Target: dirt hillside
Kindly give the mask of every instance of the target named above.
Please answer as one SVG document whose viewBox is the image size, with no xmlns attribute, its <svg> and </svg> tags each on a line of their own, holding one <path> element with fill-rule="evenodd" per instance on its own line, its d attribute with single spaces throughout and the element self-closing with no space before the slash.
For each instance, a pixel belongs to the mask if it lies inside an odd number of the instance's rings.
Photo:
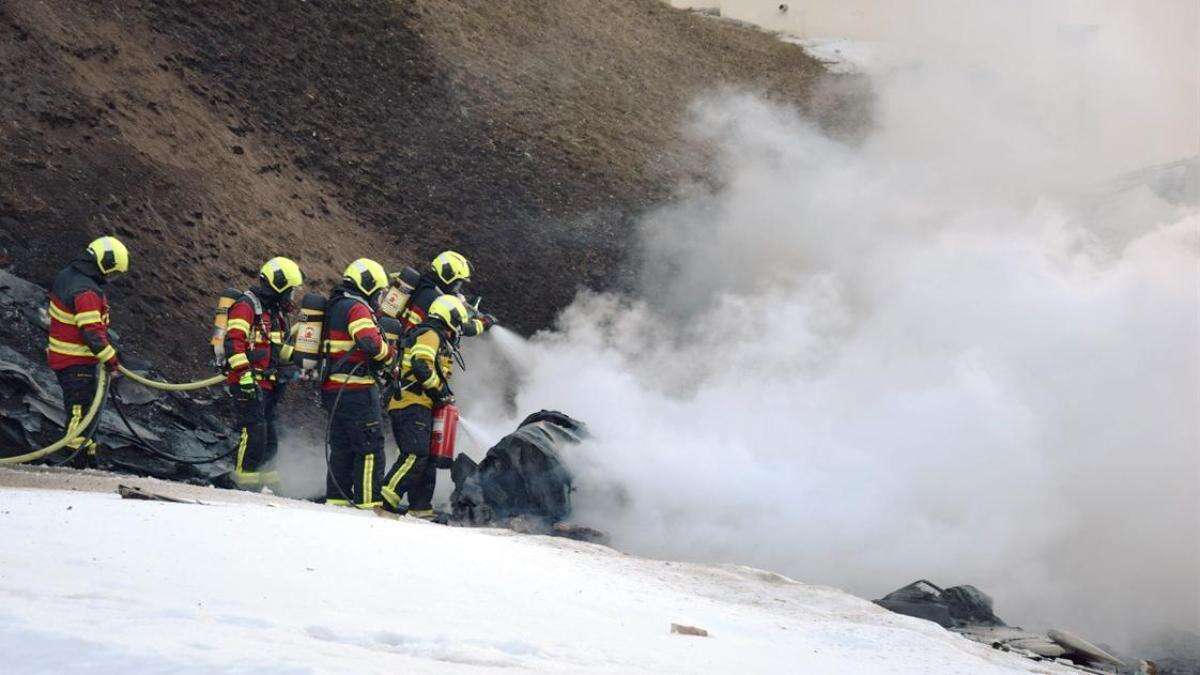
<svg viewBox="0 0 1200 675">
<path fill-rule="evenodd" d="M 610 287 L 621 282 L 631 223 L 644 210 L 668 197 L 680 177 L 704 172 L 678 136 L 679 122 L 693 96 L 717 86 L 745 86 L 800 105 L 837 132 L 850 133 L 861 124 L 864 106 L 858 97 L 828 97 L 820 64 L 768 35 L 670 8 L 657 0 L 335 0 L 220 2 L 177 0 L 0 0 L 0 247 L 7 248 L 15 273 L 42 284 L 92 236 L 112 230 L 127 238 L 135 257 L 133 272 L 113 289 L 123 340 L 148 358 L 194 371 L 201 357 L 212 297 L 222 286 L 245 286 L 264 257 L 294 255 L 318 287 L 327 285 L 349 260 L 367 253 L 388 264 L 423 261 L 445 246 L 455 246 L 478 264 L 476 291 L 511 325 L 526 332 L 546 325 L 580 286 Z"/>
</svg>

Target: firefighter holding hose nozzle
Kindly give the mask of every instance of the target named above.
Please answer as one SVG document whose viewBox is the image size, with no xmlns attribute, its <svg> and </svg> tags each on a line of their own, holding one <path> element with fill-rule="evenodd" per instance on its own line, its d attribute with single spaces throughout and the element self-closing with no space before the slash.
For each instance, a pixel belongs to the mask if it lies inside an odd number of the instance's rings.
<svg viewBox="0 0 1200 675">
<path fill-rule="evenodd" d="M 454 362 L 454 342 L 468 320 L 470 310 L 457 295 L 442 295 L 432 302 L 422 322 L 406 334 L 398 384 L 388 402 L 389 415 L 400 454 L 384 480 L 382 494 L 388 510 L 399 512 L 401 497 L 408 494 L 408 515 L 431 520 L 437 518 L 431 504 L 436 482 L 437 458 L 431 458 L 431 441 L 435 431 L 435 422 L 447 413 L 454 414 L 453 395 L 448 385 Z"/>
<path fill-rule="evenodd" d="M 115 237 L 103 236 L 91 242 L 84 253 L 70 263 L 56 275 L 50 294 L 48 311 L 50 322 L 47 352 L 48 365 L 56 374 L 63 393 L 63 402 L 68 418 L 68 432 L 75 430 L 84 418 L 84 413 L 96 395 L 96 365 L 103 362 L 109 373 L 115 375 L 119 364 L 117 353 L 110 339 L 108 328 L 110 322 L 109 305 L 103 286 L 116 275 L 127 272 L 129 268 L 129 254 L 125 245 Z M 90 427 L 66 445 L 77 453 L 83 449 L 82 459 L 77 465 L 96 466 L 96 443 L 90 438 L 99 419 L 97 414 Z"/>
<path fill-rule="evenodd" d="M 385 460 L 380 397 L 375 374 L 390 365 L 394 353 L 380 330 L 375 311 L 383 291 L 387 288 L 388 278 L 382 264 L 362 257 L 346 268 L 341 285 L 330 296 L 325 315 L 325 375 L 322 385 L 322 404 L 330 416 L 328 429 L 329 455 L 325 503 L 370 508 L 380 506 L 378 487 L 382 479 Z"/>
<path fill-rule="evenodd" d="M 266 469 L 277 453 L 276 408 L 284 392 L 287 379 L 279 377 L 278 367 L 291 361 L 290 345 L 284 344 L 288 329 L 287 315 L 291 310 L 292 291 L 303 283 L 303 275 L 297 263 L 287 257 L 274 257 L 263 265 L 256 285 L 240 295 L 228 308 L 224 346 L 227 374 L 226 382 L 233 399 L 239 430 L 232 482 L 240 489 L 258 491 L 265 487 L 277 491 L 279 481 L 278 472 Z"/>
<path fill-rule="evenodd" d="M 415 280 L 402 315 L 405 330 L 411 330 L 422 323 L 428 315 L 431 305 L 443 295 L 459 296 L 465 303 L 464 286 L 471 281 L 472 268 L 468 260 L 461 254 L 449 250 L 441 253 L 433 259 L 428 269 Z M 459 334 L 465 337 L 480 335 L 499 322 L 494 315 L 477 311 L 467 304 L 468 315 Z M 401 286 L 407 285 L 403 273 L 392 274 L 393 284 Z"/>
</svg>

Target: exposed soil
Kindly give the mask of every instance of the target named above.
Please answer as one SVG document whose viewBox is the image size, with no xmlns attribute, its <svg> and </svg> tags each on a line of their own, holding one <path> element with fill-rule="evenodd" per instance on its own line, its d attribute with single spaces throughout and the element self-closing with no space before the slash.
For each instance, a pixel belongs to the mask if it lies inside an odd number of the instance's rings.
<svg viewBox="0 0 1200 675">
<path fill-rule="evenodd" d="M 631 227 L 640 213 L 670 197 L 680 178 L 704 174 L 703 158 L 678 133 L 690 100 L 715 86 L 747 87 L 800 106 L 837 133 L 852 134 L 863 126 L 866 98 L 858 94 L 830 96 L 822 67 L 799 49 L 759 32 L 669 8 L 657 0 L 333 0 L 226 2 L 176 0 L 0 1 L 0 238 L 18 274 L 42 284 L 94 235 L 112 231 L 124 237 L 134 253 L 133 272 L 113 286 L 116 324 L 126 345 L 170 371 L 195 373 L 204 359 L 211 304 L 221 287 L 247 285 L 266 256 L 295 256 L 317 287 L 325 287 L 352 258 L 369 255 L 389 264 L 421 262 L 451 245 L 473 259 L 485 305 L 524 333 L 546 326 L 581 286 L 607 288 L 626 283 Z"/>
</svg>

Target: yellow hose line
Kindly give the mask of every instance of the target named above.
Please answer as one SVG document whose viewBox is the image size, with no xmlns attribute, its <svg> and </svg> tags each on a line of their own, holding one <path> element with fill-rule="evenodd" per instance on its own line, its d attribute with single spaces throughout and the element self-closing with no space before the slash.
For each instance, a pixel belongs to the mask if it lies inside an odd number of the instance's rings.
<svg viewBox="0 0 1200 675">
<path fill-rule="evenodd" d="M 144 377 L 132 371 L 121 365 L 119 369 L 120 373 L 137 383 L 152 388 L 167 391 L 190 391 L 218 385 L 225 381 L 225 376 L 218 375 L 202 380 L 185 383 L 171 383 L 152 380 Z"/>
<path fill-rule="evenodd" d="M 69 429 L 63 438 L 48 446 L 22 455 L 6 457 L 0 457 L 0 464 L 14 464 L 25 463 L 39 459 L 55 452 L 63 448 L 72 440 L 78 437 L 82 431 L 89 427 L 100 409 L 106 392 L 107 371 L 101 366 L 97 366 L 97 373 L 96 392 L 89 408 L 81 422 L 73 429 Z"/>
</svg>

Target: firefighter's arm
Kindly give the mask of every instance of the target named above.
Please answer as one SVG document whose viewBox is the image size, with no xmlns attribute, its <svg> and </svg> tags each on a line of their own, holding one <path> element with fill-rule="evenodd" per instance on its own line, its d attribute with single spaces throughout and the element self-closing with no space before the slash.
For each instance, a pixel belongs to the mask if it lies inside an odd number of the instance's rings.
<svg viewBox="0 0 1200 675">
<path fill-rule="evenodd" d="M 429 330 L 419 335 L 410 349 L 411 359 L 411 369 L 415 380 L 425 392 L 433 394 L 442 390 L 444 383 L 437 371 L 436 360 L 440 342 L 435 331 Z"/>
<path fill-rule="evenodd" d="M 232 372 L 241 374 L 249 370 L 251 363 L 247 353 L 251 347 L 250 342 L 251 324 L 254 318 L 253 310 L 248 303 L 241 301 L 234 303 L 227 312 L 226 337 L 227 366 Z"/>
<path fill-rule="evenodd" d="M 498 323 L 497 319 L 493 315 L 485 313 L 472 313 L 472 316 L 463 324 L 462 333 L 466 337 L 473 337 L 482 334 Z"/>
<path fill-rule="evenodd" d="M 100 361 L 105 363 L 111 368 L 115 368 L 118 363 L 116 351 L 110 341 L 107 328 L 103 321 L 102 310 L 102 300 L 98 294 L 89 290 L 79 294 L 74 298 L 76 326 L 80 329 L 83 340 Z"/>
<path fill-rule="evenodd" d="M 391 355 L 390 347 L 384 339 L 369 309 L 360 304 L 356 304 L 349 312 L 348 330 L 358 349 L 372 358 L 376 362 L 387 362 Z"/>
</svg>

